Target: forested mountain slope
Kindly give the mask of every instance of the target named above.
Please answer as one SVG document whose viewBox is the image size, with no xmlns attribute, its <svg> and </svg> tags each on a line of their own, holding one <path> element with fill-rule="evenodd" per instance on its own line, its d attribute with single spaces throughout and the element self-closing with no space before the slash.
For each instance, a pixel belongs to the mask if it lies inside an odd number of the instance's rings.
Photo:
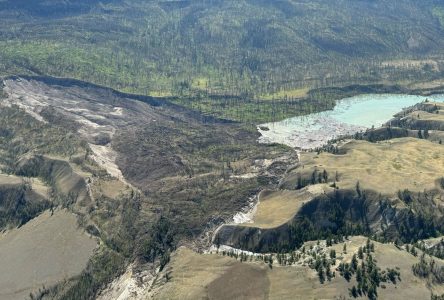
<svg viewBox="0 0 444 300">
<path fill-rule="evenodd" d="M 418 1 L 410 0 L 358 0 L 354 1 L 334 0 L 245 0 L 237 1 L 215 0 L 151 1 L 131 0 L 83 1 L 32 1 L 2 0 L 0 4 L 0 72 L 4 74 L 30 73 L 69 77 L 91 81 L 126 91 L 148 94 L 166 95 L 187 93 L 191 90 L 215 93 L 264 96 L 284 89 L 290 95 L 301 94 L 293 89 L 341 83 L 387 81 L 397 82 L 406 79 L 426 79 L 440 77 L 442 68 L 441 51 L 444 42 L 444 6 L 441 1 L 433 0 Z"/>
</svg>

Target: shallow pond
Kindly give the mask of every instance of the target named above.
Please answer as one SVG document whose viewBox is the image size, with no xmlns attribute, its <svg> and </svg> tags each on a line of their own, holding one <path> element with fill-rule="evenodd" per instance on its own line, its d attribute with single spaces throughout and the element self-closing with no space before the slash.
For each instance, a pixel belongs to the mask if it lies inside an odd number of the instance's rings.
<svg viewBox="0 0 444 300">
<path fill-rule="evenodd" d="M 393 116 L 404 108 L 408 107 L 425 100 L 444 102 L 444 95 L 423 96 L 390 94 L 367 94 L 339 100 L 333 110 L 302 116 L 290 118 L 279 122 L 269 123 L 263 124 L 259 126 L 259 131 L 262 135 L 260 142 L 270 143 L 274 142 L 304 149 L 308 149 L 318 147 L 324 145 L 327 141 L 345 134 L 352 134 L 359 131 L 364 130 L 373 126 L 378 127 L 389 121 Z M 266 127 L 270 130 L 261 130 Z"/>
</svg>

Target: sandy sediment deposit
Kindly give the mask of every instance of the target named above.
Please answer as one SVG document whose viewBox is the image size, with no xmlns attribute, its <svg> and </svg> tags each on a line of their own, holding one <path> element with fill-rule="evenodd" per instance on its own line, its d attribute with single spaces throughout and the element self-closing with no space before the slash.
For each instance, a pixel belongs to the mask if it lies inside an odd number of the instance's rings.
<svg viewBox="0 0 444 300">
<path fill-rule="evenodd" d="M 311 149 L 325 145 L 328 141 L 344 135 L 352 134 L 366 129 L 366 127 L 347 124 L 338 121 L 331 117 L 319 115 L 304 122 L 295 122 L 291 125 L 291 120 L 287 121 L 290 123 L 277 123 L 269 125 L 269 130 L 265 130 L 258 129 L 262 136 L 260 137 L 259 141 L 265 143 L 270 143 L 274 142 L 284 144 L 295 148 L 299 148 L 303 150 Z"/>
</svg>

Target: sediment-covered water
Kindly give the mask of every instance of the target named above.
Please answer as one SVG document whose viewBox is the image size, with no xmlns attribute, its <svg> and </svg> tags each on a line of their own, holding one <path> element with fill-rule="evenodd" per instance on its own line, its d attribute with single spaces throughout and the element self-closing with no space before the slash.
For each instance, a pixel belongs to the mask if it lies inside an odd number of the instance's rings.
<svg viewBox="0 0 444 300">
<path fill-rule="evenodd" d="M 259 126 L 259 131 L 262 135 L 259 142 L 268 143 L 279 143 L 298 148 L 305 149 L 315 148 L 324 145 L 330 140 L 346 134 L 351 134 L 373 127 L 371 126 L 379 127 L 390 120 L 398 112 L 405 108 L 426 100 L 444 102 L 444 95 L 434 95 L 429 97 L 412 95 L 386 94 L 366 94 L 340 100 L 333 110 L 285 119 L 284 121 L 263 124 Z"/>
</svg>

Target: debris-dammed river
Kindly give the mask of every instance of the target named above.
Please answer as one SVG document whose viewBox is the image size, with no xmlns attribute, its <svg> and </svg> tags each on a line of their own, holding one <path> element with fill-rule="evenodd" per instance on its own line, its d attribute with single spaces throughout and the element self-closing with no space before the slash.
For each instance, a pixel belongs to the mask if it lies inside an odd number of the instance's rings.
<svg viewBox="0 0 444 300">
<path fill-rule="evenodd" d="M 271 143 L 275 142 L 298 148 L 305 149 L 315 148 L 323 145 L 328 141 L 342 135 L 354 133 L 374 126 L 379 127 L 390 120 L 395 114 L 401 111 L 405 108 L 426 100 L 444 102 L 444 95 L 423 96 L 395 94 L 367 94 L 339 100 L 333 110 L 302 116 L 295 117 L 276 122 L 263 124 L 259 126 L 259 130 L 262 135 L 260 142 Z"/>
</svg>

